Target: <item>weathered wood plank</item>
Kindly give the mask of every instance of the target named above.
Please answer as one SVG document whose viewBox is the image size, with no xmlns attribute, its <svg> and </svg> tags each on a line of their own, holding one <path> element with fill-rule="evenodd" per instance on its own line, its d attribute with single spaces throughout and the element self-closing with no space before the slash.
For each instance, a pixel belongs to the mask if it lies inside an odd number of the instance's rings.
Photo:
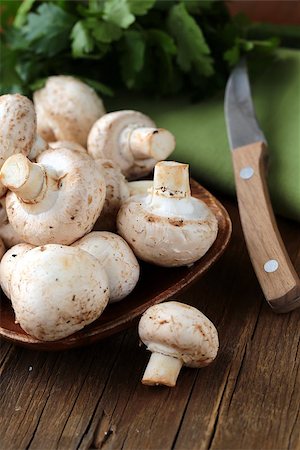
<svg viewBox="0 0 300 450">
<path fill-rule="evenodd" d="M 176 442 L 175 449 L 246 449 L 267 448 L 278 449 L 297 448 L 299 436 L 296 424 L 300 401 L 298 370 L 295 363 L 299 341 L 299 328 L 296 324 L 299 319 L 299 310 L 287 315 L 275 315 L 263 300 L 262 312 L 258 315 L 254 305 L 263 297 L 248 263 L 235 252 L 228 252 L 223 259 L 224 265 L 229 257 L 234 253 L 237 262 L 235 272 L 238 281 L 234 287 L 234 301 L 226 312 L 223 321 L 228 323 L 224 329 L 220 323 L 218 327 L 224 351 L 216 362 L 215 378 L 228 367 L 229 372 L 222 397 L 216 388 L 215 396 L 221 398 L 216 411 L 210 414 L 210 399 L 202 396 L 207 392 L 214 397 L 213 386 L 204 385 L 200 372 Z M 296 227 L 289 225 L 289 236 L 287 240 L 288 250 L 295 262 L 299 238 Z M 236 349 L 232 348 L 228 363 L 221 361 L 230 348 L 230 338 Z M 226 296 L 230 299 L 230 290 L 226 289 L 225 281 Z M 241 330 L 243 334 L 235 341 Z M 240 232 L 235 228 L 234 236 Z M 228 285 L 235 283 L 233 278 Z M 212 271 L 208 276 L 214 276 Z M 221 386 L 220 381 L 216 382 Z"/>
<path fill-rule="evenodd" d="M 201 370 L 183 369 L 179 377 L 176 388 L 155 388 L 143 386 L 140 381 L 149 356 L 144 347 L 139 347 L 136 328 L 90 347 L 56 354 L 31 351 L 5 344 L 1 349 L 3 373 L 0 386 L 1 394 L 0 416 L 1 426 L 0 448 L 11 449 L 94 449 L 111 450 L 124 448 L 130 450 L 209 449 L 233 449 L 275 448 L 295 450 L 299 445 L 299 325 L 299 311 L 279 316 L 270 311 L 264 301 L 246 252 L 238 222 L 236 208 L 227 204 L 233 217 L 234 231 L 232 243 L 223 257 L 207 275 L 177 300 L 192 304 L 202 310 L 217 325 L 221 344 L 218 358 L 213 365 Z M 290 253 L 295 260 L 299 239 L 296 228 L 288 222 L 282 229 Z"/>
</svg>

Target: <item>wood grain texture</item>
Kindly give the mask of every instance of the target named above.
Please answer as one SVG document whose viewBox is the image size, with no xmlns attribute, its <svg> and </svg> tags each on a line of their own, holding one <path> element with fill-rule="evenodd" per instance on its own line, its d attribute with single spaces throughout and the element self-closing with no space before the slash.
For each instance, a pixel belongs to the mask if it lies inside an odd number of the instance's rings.
<svg viewBox="0 0 300 450">
<path fill-rule="evenodd" d="M 265 143 L 257 142 L 234 150 L 232 154 L 240 215 L 248 249 L 255 271 L 267 300 L 272 308 L 278 312 L 287 312 L 300 306 L 300 280 L 291 262 L 279 232 L 269 196 L 265 172 Z M 275 261 L 279 267 L 273 272 L 266 272 L 265 265 L 269 261 Z M 246 170 L 252 170 L 253 174 L 245 179 L 241 174 Z"/>
<path fill-rule="evenodd" d="M 233 237 L 229 247 L 221 259 L 211 270 L 179 299 L 199 308 L 216 324 L 220 339 L 220 353 L 212 365 L 200 370 L 182 369 L 175 388 L 143 386 L 140 381 L 150 354 L 139 345 L 136 327 L 88 347 L 61 352 L 49 353 L 20 348 L 4 342 L 0 349 L 0 359 L 2 367 L 0 413 L 0 448 L 10 450 L 53 449 L 156 450 L 225 449 L 254 450 L 260 449 L 293 450 L 300 448 L 299 404 L 300 400 L 299 359 L 299 309 L 284 315 L 274 314 L 265 301 L 249 259 L 243 239 L 236 206 L 226 203 L 233 221 Z M 300 272 L 300 238 L 297 224 L 280 220 L 280 230 L 292 260 Z"/>
</svg>

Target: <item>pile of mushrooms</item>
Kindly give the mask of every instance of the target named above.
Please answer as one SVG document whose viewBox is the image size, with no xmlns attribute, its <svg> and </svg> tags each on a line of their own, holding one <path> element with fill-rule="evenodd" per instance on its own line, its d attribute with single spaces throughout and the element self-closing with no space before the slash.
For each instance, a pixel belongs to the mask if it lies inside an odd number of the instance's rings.
<svg viewBox="0 0 300 450">
<path fill-rule="evenodd" d="M 175 137 L 167 130 L 160 128 L 147 116 L 137 111 L 127 110 L 105 113 L 103 103 L 94 90 L 81 81 L 69 76 L 53 76 L 48 79 L 44 87 L 34 93 L 33 102 L 19 94 L 0 96 L 0 259 L 0 281 L 2 289 L 11 302 L 17 321 L 25 332 L 40 340 L 51 341 L 62 339 L 81 329 L 100 317 L 108 304 L 126 300 L 140 279 L 139 260 L 166 267 L 189 266 L 204 255 L 214 242 L 218 231 L 217 220 L 205 203 L 191 196 L 188 165 L 166 160 L 175 148 Z M 203 314 L 191 307 L 174 302 L 153 307 L 143 315 L 139 327 L 140 338 L 153 353 L 143 379 L 144 384 L 163 384 L 174 386 L 180 369 L 183 364 L 195 367 L 206 365 L 216 357 L 218 342 L 215 328 Z M 139 180 L 154 171 L 153 180 Z"/>
</svg>

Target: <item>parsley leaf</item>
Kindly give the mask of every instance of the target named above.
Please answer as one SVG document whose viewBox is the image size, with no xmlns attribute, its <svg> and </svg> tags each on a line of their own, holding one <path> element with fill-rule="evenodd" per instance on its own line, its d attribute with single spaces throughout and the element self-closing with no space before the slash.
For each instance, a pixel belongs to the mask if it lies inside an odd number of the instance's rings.
<svg viewBox="0 0 300 450">
<path fill-rule="evenodd" d="M 125 29 L 129 27 L 135 20 L 135 16 L 131 13 L 128 1 L 126 0 L 106 0 L 104 5 L 103 18 L 104 20 Z"/>
<path fill-rule="evenodd" d="M 75 58 L 82 57 L 92 51 L 94 47 L 94 41 L 89 30 L 84 21 L 78 21 L 73 28 L 71 32 L 72 46 L 72 53 Z"/>
<path fill-rule="evenodd" d="M 131 12 L 135 15 L 145 15 L 148 11 L 150 9 L 154 6 L 156 0 L 128 0 L 129 7 Z"/>
<path fill-rule="evenodd" d="M 59 7 L 50 3 L 42 3 L 37 9 L 37 13 L 28 13 L 27 23 L 23 26 L 22 33 L 30 48 L 38 54 L 47 54 L 48 57 L 52 57 L 68 47 L 70 43 L 69 40 L 69 36 L 72 28 L 76 20 L 76 18 Z"/>
<path fill-rule="evenodd" d="M 129 30 L 124 33 L 122 41 L 120 42 L 119 49 L 121 51 L 120 55 L 121 75 L 123 80 L 125 84 L 128 88 L 132 88 L 134 86 L 138 73 L 142 70 L 144 62 L 145 46 L 145 41 L 143 35 L 138 31 L 133 30 Z"/>
<path fill-rule="evenodd" d="M 207 77 L 211 76 L 214 72 L 213 64 L 213 60 L 210 54 L 210 50 L 206 42 L 200 27 L 198 25 L 193 17 L 188 12 L 184 4 L 180 2 L 180 4 L 175 5 L 170 9 L 167 23 L 171 36 L 173 36 L 178 46 L 178 50 L 177 63 L 184 72 L 188 72 L 193 69 L 200 75 Z"/>
</svg>

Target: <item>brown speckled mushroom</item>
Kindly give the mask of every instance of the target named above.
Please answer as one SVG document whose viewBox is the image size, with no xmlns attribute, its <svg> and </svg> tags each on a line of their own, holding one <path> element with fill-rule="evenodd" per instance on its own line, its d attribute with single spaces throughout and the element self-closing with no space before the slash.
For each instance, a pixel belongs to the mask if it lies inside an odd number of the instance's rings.
<svg viewBox="0 0 300 450">
<path fill-rule="evenodd" d="M 101 100 L 93 89 L 83 82 L 73 77 L 60 75 L 61 76 L 52 76 L 48 78 L 44 87 L 34 93 L 33 97 L 37 115 L 37 125 L 38 133 L 48 142 L 58 140 L 62 140 L 73 141 L 85 147 L 87 142 L 87 136 L 94 122 L 102 116 L 105 112 L 102 100 Z"/>
<path fill-rule="evenodd" d="M 36 133 L 36 115 L 33 104 L 29 99 L 22 95 L 18 94 L 9 94 L 0 96 L 0 122 L 1 126 L 0 141 L 0 169 L 7 158 L 15 154 L 20 153 L 26 156 L 30 155 L 34 155 L 39 152 L 46 149 L 47 145 Z M 0 183 L 0 198 L 4 195 L 7 189 Z"/>
<path fill-rule="evenodd" d="M 1 261 L 0 268 L 0 281 L 1 287 L 6 296 L 10 299 L 11 297 L 10 290 L 11 292 L 11 279 L 14 271 L 19 260 L 25 253 L 34 248 L 31 244 L 22 243 L 15 245 L 6 252 Z"/>
<path fill-rule="evenodd" d="M 96 320 L 102 313 L 107 304 L 109 297 L 109 292 L 107 276 L 99 261 L 93 256 L 79 248 L 53 244 L 36 247 L 23 254 L 19 259 L 11 278 L 10 292 L 12 304 L 16 317 L 16 322 L 29 334 L 43 341 L 54 341 L 70 335 Z"/>
<path fill-rule="evenodd" d="M 142 341 L 152 353 L 143 377 L 142 383 L 148 385 L 164 385 L 172 387 L 176 385 L 176 380 L 183 365 L 195 368 L 205 367 L 211 363 L 217 355 L 219 344 L 217 330 L 210 320 L 202 313 L 197 309 L 188 305 L 174 301 L 170 301 L 162 304 L 152 306 L 143 314 L 140 320 L 138 329 L 140 338 Z"/>
<path fill-rule="evenodd" d="M 90 155 L 95 159 L 102 158 L 111 159 L 118 163 L 124 175 L 129 179 L 133 179 L 141 177 L 151 172 L 156 162 L 167 158 L 175 148 L 175 137 L 168 131 L 161 128 L 157 128 L 154 122 L 148 117 L 140 112 L 129 110 L 123 110 L 106 114 L 101 118 L 95 122 L 89 134 L 87 148 Z"/>
<path fill-rule="evenodd" d="M 105 200 L 105 181 L 94 161 L 88 154 L 67 149 L 57 149 L 44 151 L 38 158 L 36 163 L 32 163 L 22 155 L 15 155 L 9 158 L 3 166 L 0 175 L 3 183 L 13 192 L 9 192 L 6 197 L 6 208 L 9 221 L 15 230 L 24 241 L 36 245 L 41 245 L 49 243 L 58 243 L 68 245 L 78 239 L 91 230 L 96 220 L 99 216 Z"/>
<path fill-rule="evenodd" d="M 217 219 L 207 205 L 200 200 L 191 196 L 188 171 L 188 165 L 170 161 L 162 161 L 155 166 L 153 188 L 151 192 L 145 195 L 138 195 L 130 198 L 121 206 L 117 218 L 117 225 L 118 233 L 129 243 L 137 257 L 147 262 L 167 267 L 189 265 L 193 263 L 204 255 L 213 243 L 217 235 L 218 227 Z"/>
<path fill-rule="evenodd" d="M 124 239 L 114 233 L 102 231 L 104 232 L 92 232 L 80 239 L 72 245 L 86 251 L 96 257 L 101 263 L 107 274 L 108 278 L 110 293 L 109 303 L 120 301 L 130 294 L 135 287 L 138 281 L 140 271 L 138 262 L 134 254 Z"/>
</svg>

